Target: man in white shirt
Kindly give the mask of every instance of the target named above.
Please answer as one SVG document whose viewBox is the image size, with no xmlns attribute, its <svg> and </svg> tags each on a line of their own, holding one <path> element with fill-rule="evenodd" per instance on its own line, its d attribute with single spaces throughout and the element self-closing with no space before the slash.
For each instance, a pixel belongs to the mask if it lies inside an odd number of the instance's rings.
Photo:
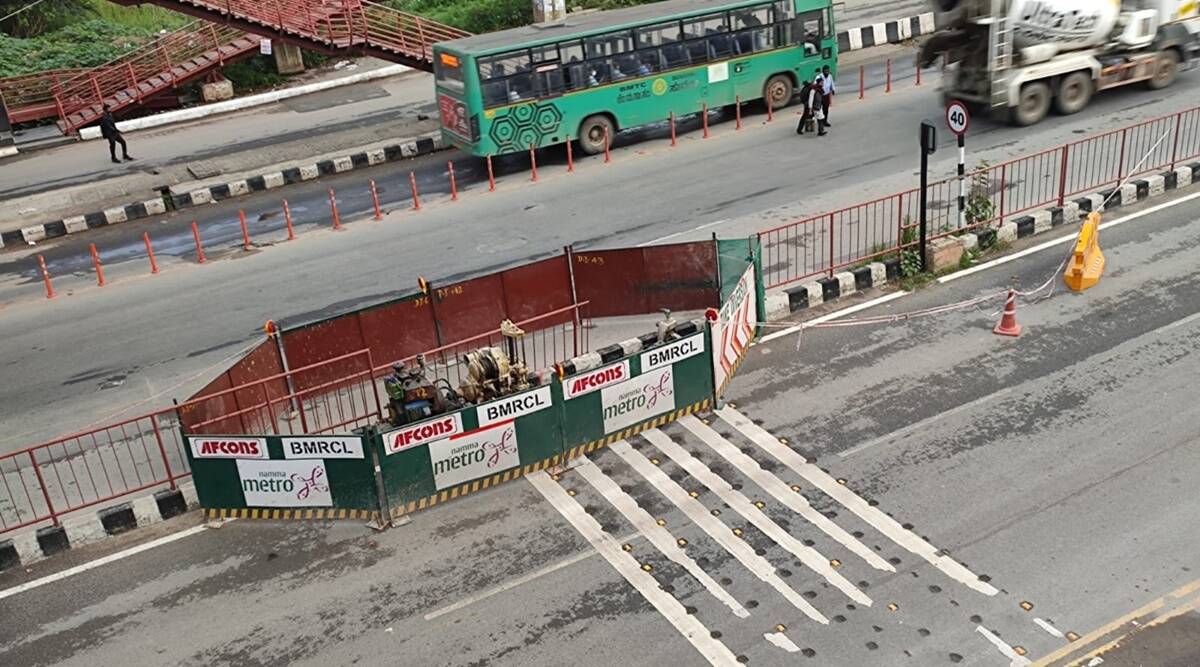
<svg viewBox="0 0 1200 667">
<path fill-rule="evenodd" d="M 832 98 L 835 93 L 835 84 L 829 66 L 824 66 L 822 73 L 823 89 L 822 87 L 823 97 L 823 107 L 825 118 L 825 126 L 831 126 L 827 119 L 832 102 Z"/>
</svg>

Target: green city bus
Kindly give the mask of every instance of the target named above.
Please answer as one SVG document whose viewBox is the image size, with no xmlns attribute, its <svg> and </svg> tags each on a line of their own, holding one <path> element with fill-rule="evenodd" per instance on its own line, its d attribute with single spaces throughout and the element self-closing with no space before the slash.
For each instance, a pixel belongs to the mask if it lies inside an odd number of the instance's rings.
<svg viewBox="0 0 1200 667">
<path fill-rule="evenodd" d="M 566 19 L 439 43 L 434 46 L 436 88 L 443 135 L 448 143 L 476 156 L 500 155 L 577 140 L 584 153 L 599 153 L 613 132 L 684 115 L 762 98 L 776 110 L 789 103 L 797 87 L 825 64 L 836 69 L 837 47 L 830 0 L 668 0 L 624 9 L 569 15 Z"/>
</svg>

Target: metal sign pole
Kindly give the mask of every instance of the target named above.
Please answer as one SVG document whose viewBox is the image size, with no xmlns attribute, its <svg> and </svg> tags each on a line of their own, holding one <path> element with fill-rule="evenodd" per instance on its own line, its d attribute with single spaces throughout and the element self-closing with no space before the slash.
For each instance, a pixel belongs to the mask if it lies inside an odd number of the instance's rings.
<svg viewBox="0 0 1200 667">
<path fill-rule="evenodd" d="M 921 150 L 920 173 L 919 214 L 919 248 L 921 272 L 927 271 L 927 240 L 928 236 L 927 219 L 928 156 L 936 150 L 936 129 L 930 122 L 922 121 L 920 128 L 920 142 Z"/>
<path fill-rule="evenodd" d="M 958 198 L 958 227 L 961 229 L 966 226 L 965 213 L 965 135 L 961 133 L 957 135 L 958 157 L 958 165 L 957 170 L 959 191 Z"/>
</svg>

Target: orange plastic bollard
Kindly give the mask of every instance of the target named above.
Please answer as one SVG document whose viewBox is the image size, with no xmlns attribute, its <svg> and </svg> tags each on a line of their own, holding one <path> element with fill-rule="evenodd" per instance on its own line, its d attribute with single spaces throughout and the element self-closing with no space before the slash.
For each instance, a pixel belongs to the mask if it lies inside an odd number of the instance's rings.
<svg viewBox="0 0 1200 667">
<path fill-rule="evenodd" d="M 740 101 L 740 96 L 735 96 L 735 130 L 740 130 L 742 126 L 741 118 Z"/>
<path fill-rule="evenodd" d="M 248 231 L 248 227 L 245 215 L 243 210 L 239 209 L 239 218 L 243 241 L 243 249 L 247 251 L 251 250 L 251 243 Z"/>
<path fill-rule="evenodd" d="M 196 221 L 193 221 L 192 226 L 192 230 L 196 247 L 197 255 L 197 260 L 200 265 L 206 263 L 206 257 L 204 253 Z"/>
<path fill-rule="evenodd" d="M 329 189 L 328 194 L 330 203 L 333 222 L 333 230 L 342 230 L 335 195 L 333 189 Z"/>
<path fill-rule="evenodd" d="M 451 197 L 452 201 L 457 201 L 458 197 L 454 167 L 452 161 L 448 161 L 448 175 L 451 191 Z"/>
<path fill-rule="evenodd" d="M 921 80 L 922 74 L 919 62 L 916 68 L 916 79 L 915 86 L 921 86 Z"/>
<path fill-rule="evenodd" d="M 376 222 L 382 220 L 382 214 L 375 181 L 372 178 L 369 182 L 370 186 Z"/>
<path fill-rule="evenodd" d="M 574 173 L 573 152 L 572 144 L 573 142 L 568 138 L 565 143 L 566 144 L 567 166 L 567 173 Z"/>
<path fill-rule="evenodd" d="M 419 199 L 418 190 L 415 178 L 415 173 L 410 170 L 410 181 L 412 194 L 413 206 L 413 211 L 419 211 L 421 207 Z"/>
<path fill-rule="evenodd" d="M 885 93 L 890 93 L 892 88 L 891 81 L 892 83 L 892 74 L 891 59 L 889 58 L 886 62 L 886 82 Z"/>
<path fill-rule="evenodd" d="M 705 102 L 702 106 L 702 112 L 703 138 L 707 139 L 709 137 L 708 126 L 707 103 Z"/>
<path fill-rule="evenodd" d="M 151 242 L 148 232 L 144 232 L 143 238 L 150 264 L 151 270 L 151 274 L 158 274 L 159 270 Z"/>
<path fill-rule="evenodd" d="M 492 156 L 489 154 L 486 158 L 489 186 L 489 192 L 494 192 L 496 188 L 494 173 L 493 168 Z"/>
<path fill-rule="evenodd" d="M 669 113 L 670 134 L 671 138 L 671 147 L 675 147 L 677 145 L 676 130 L 675 117 L 673 111 Z"/>
<path fill-rule="evenodd" d="M 288 236 L 289 241 L 295 239 L 294 227 L 289 205 L 285 198 L 282 202 Z"/>
<path fill-rule="evenodd" d="M 610 141 L 610 133 L 607 127 L 605 127 L 604 134 L 604 141 L 605 157 L 604 161 L 606 164 L 611 162 Z"/>
<path fill-rule="evenodd" d="M 773 101 L 769 98 L 765 99 L 767 111 L 767 123 L 773 122 Z"/>
<path fill-rule="evenodd" d="M 865 66 L 860 65 L 860 71 L 859 84 L 860 82 L 859 98 L 860 100 L 864 99 L 865 95 Z"/>
<path fill-rule="evenodd" d="M 94 243 L 90 243 L 90 251 L 97 277 L 98 282 L 98 286 L 102 287 L 107 285 L 104 275 L 102 265 L 100 261 L 96 247 Z"/>
<path fill-rule="evenodd" d="M 54 299 L 55 294 L 45 261 L 43 255 L 38 255 L 38 261 L 46 289 L 47 295 L 47 299 Z"/>
<path fill-rule="evenodd" d="M 535 148 L 531 143 L 529 149 L 531 161 L 531 182 L 538 182 L 537 166 Z"/>
</svg>

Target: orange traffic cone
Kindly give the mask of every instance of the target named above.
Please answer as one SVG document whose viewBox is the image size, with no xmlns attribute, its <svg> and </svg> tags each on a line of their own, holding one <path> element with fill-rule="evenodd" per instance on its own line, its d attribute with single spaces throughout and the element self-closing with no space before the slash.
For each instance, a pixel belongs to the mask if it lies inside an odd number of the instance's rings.
<svg viewBox="0 0 1200 667">
<path fill-rule="evenodd" d="M 993 334 L 1015 337 L 1019 336 L 1022 331 L 1022 327 L 1016 322 L 1016 311 L 1015 304 L 1016 294 L 1014 290 L 1010 289 L 1008 293 L 1001 320 L 993 330 Z"/>
</svg>

